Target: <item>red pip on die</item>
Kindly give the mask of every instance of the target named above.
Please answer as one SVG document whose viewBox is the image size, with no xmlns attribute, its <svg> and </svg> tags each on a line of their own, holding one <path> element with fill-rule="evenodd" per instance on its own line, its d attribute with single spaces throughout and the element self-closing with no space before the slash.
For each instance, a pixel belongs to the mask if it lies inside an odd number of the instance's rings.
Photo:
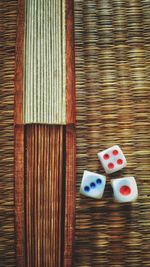
<svg viewBox="0 0 150 267">
<path fill-rule="evenodd" d="M 109 174 L 113 173 L 122 169 L 127 165 L 127 162 L 125 157 L 121 149 L 118 145 L 115 145 L 103 151 L 98 153 L 98 157 L 106 173 Z"/>
</svg>

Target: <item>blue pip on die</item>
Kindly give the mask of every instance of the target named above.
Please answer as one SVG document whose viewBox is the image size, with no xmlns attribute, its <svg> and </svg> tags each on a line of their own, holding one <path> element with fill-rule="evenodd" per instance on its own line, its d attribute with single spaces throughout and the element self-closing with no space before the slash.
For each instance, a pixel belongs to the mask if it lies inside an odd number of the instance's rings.
<svg viewBox="0 0 150 267">
<path fill-rule="evenodd" d="M 83 176 L 80 188 L 80 193 L 84 195 L 85 196 L 97 199 L 101 199 L 103 195 L 106 182 L 106 177 L 102 175 L 92 172 L 85 170 Z"/>
</svg>

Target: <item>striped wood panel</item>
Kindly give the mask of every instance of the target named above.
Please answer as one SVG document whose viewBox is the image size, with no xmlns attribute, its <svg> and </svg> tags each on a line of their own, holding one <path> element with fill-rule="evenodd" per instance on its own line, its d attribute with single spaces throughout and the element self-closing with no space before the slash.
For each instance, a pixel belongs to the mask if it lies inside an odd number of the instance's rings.
<svg viewBox="0 0 150 267">
<path fill-rule="evenodd" d="M 26 17 L 25 40 L 24 63 L 24 124 L 33 123 L 58 124 L 66 124 L 66 80 L 65 45 L 66 41 L 65 36 L 65 0 L 44 0 L 46 1 L 38 0 L 26 0 Z"/>
<path fill-rule="evenodd" d="M 39 266 L 48 267 L 62 267 L 63 239 L 62 241 L 64 220 L 64 194 L 65 182 L 64 178 L 65 172 L 63 161 L 64 139 L 64 131 L 63 126 L 30 125 L 27 125 L 25 134 L 26 138 L 26 239 L 27 261 L 27 267 L 35 267 Z"/>
</svg>

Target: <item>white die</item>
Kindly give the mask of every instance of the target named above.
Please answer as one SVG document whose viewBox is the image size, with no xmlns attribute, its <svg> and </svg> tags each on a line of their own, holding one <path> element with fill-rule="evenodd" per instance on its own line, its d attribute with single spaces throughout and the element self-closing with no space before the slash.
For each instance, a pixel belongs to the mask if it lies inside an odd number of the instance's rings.
<svg viewBox="0 0 150 267">
<path fill-rule="evenodd" d="M 118 145 L 115 145 L 103 151 L 98 153 L 98 158 L 99 158 L 104 169 L 107 174 L 110 174 L 120 170 L 126 166 L 127 162 L 125 157 L 122 151 Z"/>
<path fill-rule="evenodd" d="M 134 177 L 123 177 L 125 178 L 113 179 L 111 180 L 111 184 L 113 189 L 114 195 L 114 199 L 118 202 L 131 202 L 136 200 L 138 196 L 138 191 L 136 182 Z"/>
<path fill-rule="evenodd" d="M 93 172 L 85 171 L 84 172 L 80 188 L 80 193 L 88 197 L 94 198 L 97 199 L 103 198 L 102 197 L 104 190 L 106 182 L 106 177 L 102 175 Z"/>
</svg>

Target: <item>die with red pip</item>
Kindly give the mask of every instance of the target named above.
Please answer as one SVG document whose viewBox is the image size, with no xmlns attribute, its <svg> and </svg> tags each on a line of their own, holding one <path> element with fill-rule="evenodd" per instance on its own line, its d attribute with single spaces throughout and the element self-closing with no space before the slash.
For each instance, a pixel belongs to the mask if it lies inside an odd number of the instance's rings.
<svg viewBox="0 0 150 267">
<path fill-rule="evenodd" d="M 98 157 L 106 173 L 109 174 L 113 173 L 122 169 L 127 165 L 127 162 L 125 157 L 121 149 L 118 145 L 115 145 L 103 151 L 98 153 Z"/>
<path fill-rule="evenodd" d="M 132 202 L 136 200 L 138 196 L 138 191 L 136 181 L 134 177 L 125 177 L 117 179 L 113 179 L 112 178 L 111 183 L 113 189 L 114 197 L 115 201 L 122 203 L 127 202 Z"/>
</svg>

